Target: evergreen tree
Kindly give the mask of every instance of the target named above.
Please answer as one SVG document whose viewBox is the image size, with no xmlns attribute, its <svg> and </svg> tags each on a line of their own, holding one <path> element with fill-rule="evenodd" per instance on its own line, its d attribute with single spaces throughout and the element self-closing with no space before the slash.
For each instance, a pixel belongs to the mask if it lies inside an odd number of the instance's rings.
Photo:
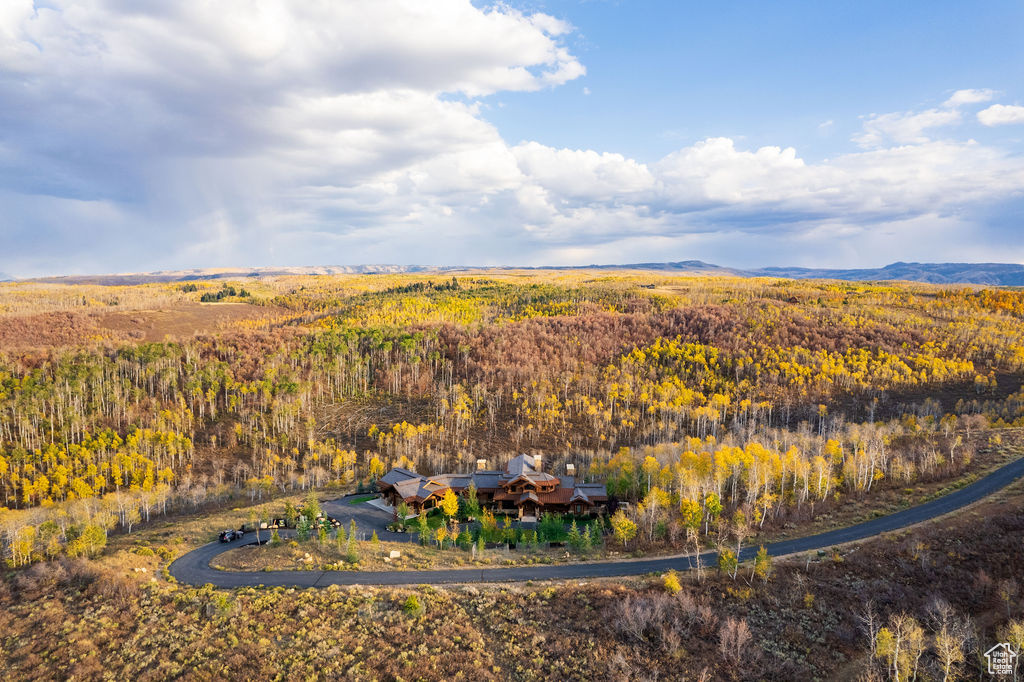
<svg viewBox="0 0 1024 682">
<path fill-rule="evenodd" d="M 309 519 L 304 515 L 300 515 L 296 528 L 296 532 L 298 541 L 303 542 L 307 541 L 309 539 L 311 530 L 311 524 Z"/>
<path fill-rule="evenodd" d="M 578 552 L 582 549 L 582 537 L 577 526 L 575 519 L 572 522 L 568 537 L 568 541 L 572 549 Z"/>
<path fill-rule="evenodd" d="M 463 500 L 464 500 L 465 514 L 468 517 L 475 518 L 479 515 L 481 510 L 479 502 L 475 483 L 471 481 L 465 492 Z"/>
<path fill-rule="evenodd" d="M 425 510 L 421 510 L 417 519 L 417 525 L 418 539 L 421 545 L 426 545 L 429 541 L 429 525 Z"/>
<path fill-rule="evenodd" d="M 358 554 L 357 540 L 355 538 L 355 533 L 351 531 L 347 539 L 346 554 L 346 561 L 351 564 L 357 563 L 359 559 Z"/>
<path fill-rule="evenodd" d="M 315 523 L 316 520 L 321 513 L 321 509 L 317 495 L 314 491 L 310 490 L 306 497 L 302 513 L 308 517 L 311 523 Z"/>
<path fill-rule="evenodd" d="M 337 550 L 341 555 L 347 546 L 347 541 L 346 534 L 344 530 L 344 527 L 339 525 L 335 532 L 335 542 Z"/>
</svg>

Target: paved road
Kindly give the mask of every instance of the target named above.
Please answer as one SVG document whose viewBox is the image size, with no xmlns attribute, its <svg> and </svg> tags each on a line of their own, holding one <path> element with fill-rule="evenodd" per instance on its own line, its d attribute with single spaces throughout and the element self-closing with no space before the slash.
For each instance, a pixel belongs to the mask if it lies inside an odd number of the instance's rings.
<svg viewBox="0 0 1024 682">
<path fill-rule="evenodd" d="M 199 548 L 179 558 L 170 565 L 170 572 L 179 582 L 200 585 L 208 583 L 225 588 L 249 586 L 321 587 L 332 585 L 386 585 L 524 581 L 531 580 L 595 578 L 665 572 L 670 569 L 687 570 L 696 565 L 693 556 L 501 568 L 404 571 L 298 571 L 231 572 L 214 570 L 209 564 L 213 557 L 240 544 L 215 542 Z M 1024 475 L 1024 459 L 1019 459 L 952 493 L 915 507 L 848 527 L 806 537 L 769 544 L 766 548 L 770 555 L 777 556 L 826 549 L 842 543 L 865 539 L 931 519 L 965 507 L 1002 488 Z M 700 554 L 703 565 L 713 565 L 717 560 L 714 551 Z M 747 561 L 757 553 L 757 547 L 745 547 L 740 558 Z"/>
<path fill-rule="evenodd" d="M 352 520 L 356 521 L 358 531 L 357 538 L 369 539 L 373 532 L 377 532 L 379 539 L 383 541 L 399 542 L 416 540 L 418 533 L 398 533 L 387 530 L 387 525 L 393 521 L 392 514 L 372 505 L 363 503 L 349 504 L 352 500 L 366 497 L 366 493 L 347 495 L 339 499 L 321 502 L 321 509 L 330 516 L 339 520 L 344 526 L 347 534 L 349 530 L 349 525 Z"/>
</svg>

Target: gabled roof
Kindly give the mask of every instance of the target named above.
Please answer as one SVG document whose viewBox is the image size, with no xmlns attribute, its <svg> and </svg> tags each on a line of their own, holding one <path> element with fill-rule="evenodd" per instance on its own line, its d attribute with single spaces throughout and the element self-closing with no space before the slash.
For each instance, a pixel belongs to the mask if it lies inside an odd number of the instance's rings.
<svg viewBox="0 0 1024 682">
<path fill-rule="evenodd" d="M 389 471 L 379 479 L 379 481 L 393 486 L 394 485 L 399 482 L 411 479 L 418 479 L 422 477 L 420 475 L 407 469 L 399 467 L 395 467 Z"/>
<path fill-rule="evenodd" d="M 505 472 L 495 471 L 478 471 L 466 474 L 446 473 L 428 477 L 400 467 L 393 468 L 378 480 L 378 485 L 392 488 L 403 500 L 422 502 L 433 495 L 443 494 L 449 488 L 460 494 L 472 483 L 480 490 L 485 490 L 493 494 L 494 501 L 532 501 L 539 504 L 565 504 L 578 501 L 591 505 L 608 500 L 606 485 L 594 483 L 577 483 L 573 476 L 553 476 L 544 472 L 536 471 L 533 467 L 535 459 L 529 455 L 519 455 L 510 462 Z M 558 482 L 558 487 L 546 492 L 510 493 L 507 485 L 520 480 L 541 483 Z"/>
<path fill-rule="evenodd" d="M 422 501 L 434 494 L 442 492 L 450 488 L 448 485 L 435 480 L 418 477 L 414 479 L 408 479 L 400 481 L 393 486 L 395 492 L 405 500 L 415 499 Z"/>
<path fill-rule="evenodd" d="M 576 488 L 573 493 L 570 499 L 570 503 L 576 501 L 581 501 L 591 505 L 591 501 L 582 489 Z"/>
<path fill-rule="evenodd" d="M 548 473 L 536 470 L 537 462 L 535 456 L 521 454 L 510 460 L 504 473 L 500 475 L 498 482 L 500 486 L 506 486 L 519 480 L 524 479 L 536 483 L 548 483 L 561 480 Z"/>
<path fill-rule="evenodd" d="M 606 501 L 608 498 L 606 487 L 604 484 L 589 483 L 581 483 L 576 485 L 574 492 L 577 491 L 587 496 L 592 502 L 601 501 Z"/>
<path fill-rule="evenodd" d="M 530 455 L 520 454 L 510 460 L 506 467 L 506 473 L 511 476 L 516 476 L 528 472 L 536 472 L 536 467 L 534 457 Z"/>
<path fill-rule="evenodd" d="M 503 472 L 495 471 L 478 471 L 472 474 L 472 479 L 478 490 L 495 490 L 499 488 L 500 484 L 499 480 Z"/>
<path fill-rule="evenodd" d="M 407 499 L 417 497 L 420 489 L 424 482 L 422 478 L 417 477 L 414 479 L 407 479 L 399 481 L 393 485 L 394 489 L 403 499 Z"/>
<path fill-rule="evenodd" d="M 533 493 L 531 490 L 524 493 L 510 493 L 505 490 L 501 490 L 495 494 L 493 499 L 498 502 L 505 501 L 519 502 L 524 496 L 531 495 L 536 495 L 537 501 L 541 504 L 567 504 L 572 493 L 572 489 L 562 488 L 558 488 L 549 492 L 543 492 Z"/>
<path fill-rule="evenodd" d="M 430 481 L 459 490 L 467 487 L 472 479 L 472 476 L 468 474 L 440 474 L 440 475 L 429 477 Z"/>
<path fill-rule="evenodd" d="M 519 481 L 523 480 L 535 483 L 548 483 L 560 480 L 555 477 L 545 473 L 539 472 L 530 472 L 517 475 L 506 480 L 501 481 L 501 485 L 511 485 Z"/>
</svg>

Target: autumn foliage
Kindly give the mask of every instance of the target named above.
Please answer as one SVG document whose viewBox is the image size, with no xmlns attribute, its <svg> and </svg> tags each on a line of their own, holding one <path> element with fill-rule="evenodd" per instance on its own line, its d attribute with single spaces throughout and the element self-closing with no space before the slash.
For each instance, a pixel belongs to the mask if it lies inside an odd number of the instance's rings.
<svg viewBox="0 0 1024 682">
<path fill-rule="evenodd" d="M 866 495 L 873 487 L 957 474 L 971 462 L 980 428 L 1024 424 L 1024 399 L 1019 379 L 1024 363 L 1020 292 L 966 288 L 671 277 L 580 273 L 475 273 L 450 279 L 416 275 L 278 278 L 244 283 L 245 299 L 203 305 L 250 305 L 282 312 L 164 342 L 140 343 L 101 330 L 91 315 L 114 308 L 142 310 L 148 305 L 199 305 L 202 296 L 230 289 L 221 283 L 139 285 L 126 287 L 1 285 L 0 498 L 8 511 L 0 519 L 3 553 L 14 564 L 66 551 L 89 527 L 129 529 L 155 512 L 328 485 L 368 484 L 389 466 L 403 465 L 429 472 L 470 468 L 478 457 L 495 464 L 522 450 L 543 450 L 554 468 L 572 461 L 580 476 L 607 480 L 617 498 L 638 503 L 631 513 L 639 541 L 669 535 L 711 537 L 719 520 L 742 508 L 749 524 L 759 526 L 847 495 Z M 42 347 L 28 348 L 10 341 L 43 315 L 65 330 Z"/>
</svg>

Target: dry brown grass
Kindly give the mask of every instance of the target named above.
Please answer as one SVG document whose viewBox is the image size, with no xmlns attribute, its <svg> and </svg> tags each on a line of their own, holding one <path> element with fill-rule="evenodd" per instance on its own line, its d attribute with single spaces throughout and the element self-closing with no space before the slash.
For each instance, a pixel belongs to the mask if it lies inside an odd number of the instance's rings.
<svg viewBox="0 0 1024 682">
<path fill-rule="evenodd" d="M 11 350 L 58 348 L 89 345 L 106 342 L 156 342 L 168 340 L 181 340 L 202 334 L 209 335 L 221 332 L 265 328 L 291 315 L 285 309 L 274 306 L 260 306 L 231 302 L 225 303 L 177 303 L 162 309 L 150 310 L 121 310 L 98 312 L 86 309 L 11 316 L 6 317 L 0 325 L 0 349 Z"/>
<path fill-rule="evenodd" d="M 472 566 L 489 567 L 559 563 L 600 559 L 604 555 L 596 552 L 584 556 L 572 554 L 563 548 L 539 549 L 535 551 L 509 550 L 502 548 L 487 549 L 476 555 L 469 550 L 423 546 L 409 542 L 383 542 L 359 541 L 357 546 L 358 560 L 355 564 L 347 562 L 344 547 L 340 551 L 331 539 L 324 546 L 312 540 L 307 542 L 283 541 L 281 545 L 242 546 L 218 555 L 212 564 L 215 568 L 232 571 L 289 570 L 352 570 L 367 571 L 390 570 L 425 570 Z M 398 551 L 402 555 L 397 559 L 390 559 L 390 551 Z"/>
<path fill-rule="evenodd" d="M 114 334 L 145 342 L 163 341 L 167 339 L 181 339 L 202 334 L 209 334 L 244 327 L 256 328 L 267 325 L 287 316 L 287 310 L 273 306 L 257 306 L 244 303 L 220 302 L 216 303 L 186 303 L 159 310 L 146 310 L 102 313 L 97 316 L 96 325 L 102 329 Z"/>
</svg>

